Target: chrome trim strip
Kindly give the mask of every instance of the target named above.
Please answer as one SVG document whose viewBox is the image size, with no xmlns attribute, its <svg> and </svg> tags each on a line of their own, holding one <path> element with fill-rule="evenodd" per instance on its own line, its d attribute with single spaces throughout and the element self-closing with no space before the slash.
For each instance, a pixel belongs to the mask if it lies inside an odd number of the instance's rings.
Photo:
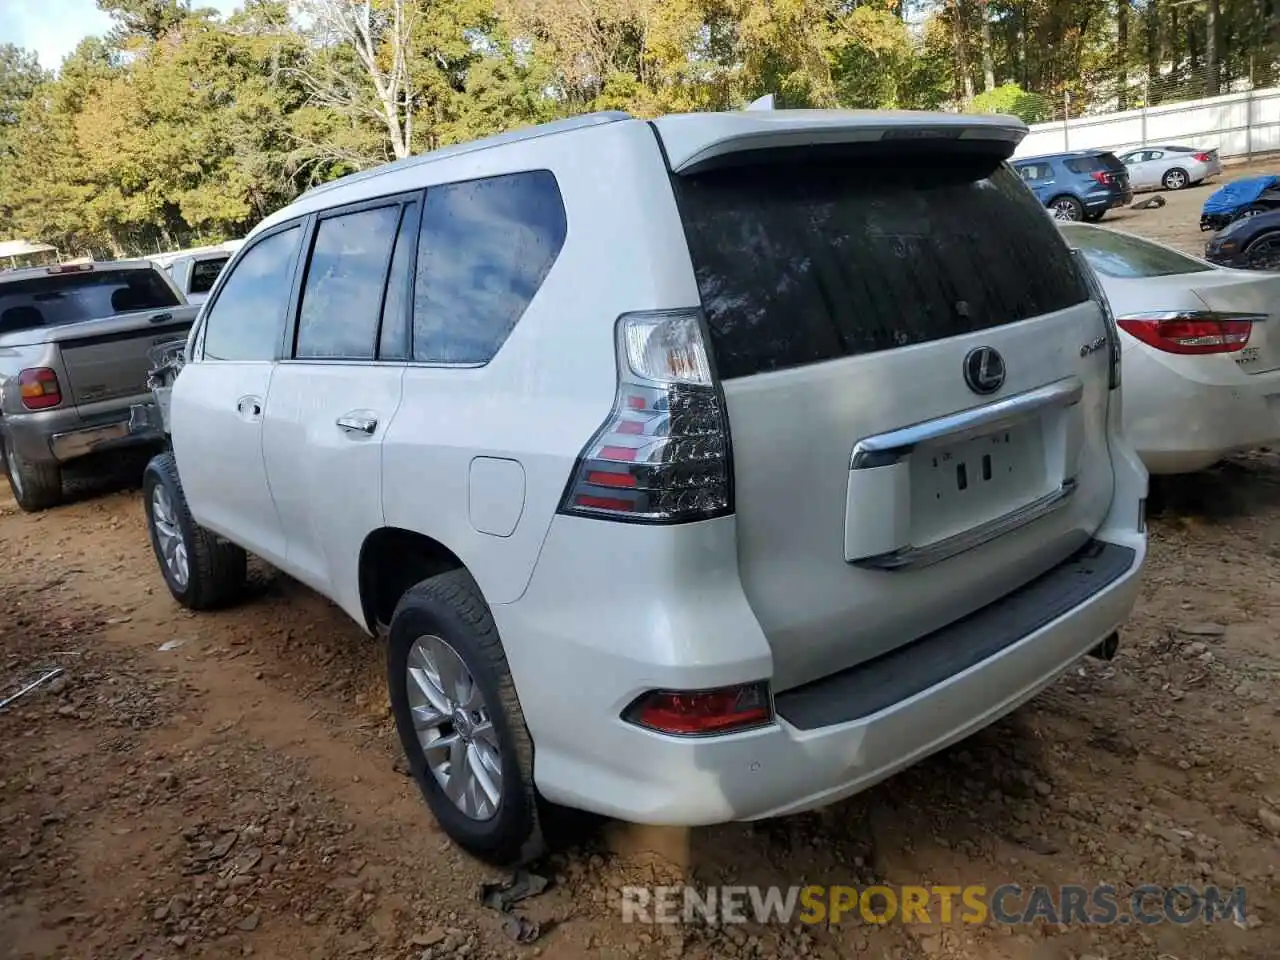
<svg viewBox="0 0 1280 960">
<path fill-rule="evenodd" d="M 1206 310 L 1172 310 L 1168 311 L 1148 311 L 1123 314 L 1117 316 L 1116 320 L 1152 321 L 1156 322 L 1185 320 L 1194 321 L 1247 321 L 1253 323 L 1261 323 L 1269 320 L 1269 315 L 1261 313 Z"/>
<path fill-rule="evenodd" d="M 929 566 L 979 546 L 1047 515 L 1062 507 L 1075 491 L 1078 485 L 1074 478 L 1067 480 L 1056 490 L 1024 506 L 964 532 L 922 547 L 907 546 L 893 551 L 851 561 L 854 566 L 871 569 L 892 570 Z"/>
<path fill-rule="evenodd" d="M 988 432 L 995 432 L 1051 407 L 1068 407 L 1080 401 L 1083 394 L 1083 382 L 1074 376 L 1039 388 L 939 418 L 860 440 L 854 447 L 850 462 L 850 470 L 867 469 L 892 465 L 910 454 L 915 447 L 923 443 L 943 439 L 956 442 Z"/>
</svg>

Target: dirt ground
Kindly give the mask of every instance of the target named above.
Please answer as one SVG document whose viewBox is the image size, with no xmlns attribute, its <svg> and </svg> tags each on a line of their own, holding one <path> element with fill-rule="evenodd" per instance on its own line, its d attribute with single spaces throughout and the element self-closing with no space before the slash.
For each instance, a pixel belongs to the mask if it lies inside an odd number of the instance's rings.
<svg viewBox="0 0 1280 960">
<path fill-rule="evenodd" d="M 65 667 L 66 674 L 0 712 L 0 956 L 91 959 L 266 956 L 288 960 L 357 957 L 386 960 L 766 957 L 1005 960 L 1206 960 L 1280 957 L 1280 456 L 1263 451 L 1167 487 L 1151 528 L 1151 554 L 1141 600 L 1113 662 L 1089 661 L 1006 720 L 861 796 L 815 815 L 693 831 L 690 877 L 697 884 L 1115 884 L 1194 884 L 1247 889 L 1247 916 L 1211 925 L 870 925 L 650 928 L 620 923 L 619 888 L 671 878 L 676 868 L 644 854 L 619 855 L 596 828 L 572 835 L 540 869 L 552 886 L 520 907 L 542 927 L 536 942 L 518 945 L 504 933 L 500 916 L 478 903 L 479 884 L 504 877 L 459 853 L 439 832 L 401 766 L 384 693 L 382 651 L 331 604 L 289 579 L 254 566 L 254 598 L 234 610 L 197 616 L 181 611 L 166 593 L 147 543 L 139 494 L 128 482 L 84 487 L 75 502 L 42 515 L 24 515 L 0 492 L 0 680 L 9 685 L 46 664 Z M 1194 222 L 1204 192 L 1192 190 L 1157 211 L 1128 212 L 1107 221 L 1195 248 L 1204 241 Z"/>
</svg>

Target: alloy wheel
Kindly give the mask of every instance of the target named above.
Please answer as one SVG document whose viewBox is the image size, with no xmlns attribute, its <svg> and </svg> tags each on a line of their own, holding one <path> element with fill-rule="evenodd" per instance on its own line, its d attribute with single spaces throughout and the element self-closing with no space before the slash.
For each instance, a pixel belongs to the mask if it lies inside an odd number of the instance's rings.
<svg viewBox="0 0 1280 960">
<path fill-rule="evenodd" d="M 190 573 L 187 546 L 170 495 L 164 486 L 157 485 L 152 492 L 152 522 L 163 561 L 174 583 L 180 588 L 185 588 L 188 582 Z"/>
<path fill-rule="evenodd" d="M 473 820 L 484 821 L 496 816 L 501 800 L 503 781 L 501 752 L 490 709 L 481 691 L 459 654 L 441 637 L 430 635 L 417 638 L 409 651 L 405 679 L 413 725 L 429 769 L 444 792 L 461 812 Z"/>
</svg>

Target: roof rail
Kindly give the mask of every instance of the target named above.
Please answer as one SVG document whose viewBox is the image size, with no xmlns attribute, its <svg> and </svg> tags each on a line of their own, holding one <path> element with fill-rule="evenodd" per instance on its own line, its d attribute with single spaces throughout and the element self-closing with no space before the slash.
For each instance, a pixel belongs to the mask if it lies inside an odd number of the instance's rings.
<svg viewBox="0 0 1280 960">
<path fill-rule="evenodd" d="M 407 157 L 335 179 L 308 189 L 300 196 L 308 197 L 350 184 L 364 181 L 383 174 L 493 147 L 620 121 L 632 119 L 632 115 L 623 111 L 599 111 L 517 129 Z"/>
</svg>

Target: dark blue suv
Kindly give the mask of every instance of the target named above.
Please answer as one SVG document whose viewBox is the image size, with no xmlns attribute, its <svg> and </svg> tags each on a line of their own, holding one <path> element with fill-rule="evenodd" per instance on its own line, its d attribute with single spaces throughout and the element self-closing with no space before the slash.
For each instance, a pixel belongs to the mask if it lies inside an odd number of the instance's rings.
<svg viewBox="0 0 1280 960">
<path fill-rule="evenodd" d="M 1133 193 L 1125 166 L 1112 152 L 1099 150 L 1083 150 L 1071 152 L 1016 159 L 1010 162 L 1039 200 L 1048 208 L 1056 219 L 1070 221 L 1098 221 L 1112 208 L 1126 205 L 1132 201 Z"/>
</svg>

